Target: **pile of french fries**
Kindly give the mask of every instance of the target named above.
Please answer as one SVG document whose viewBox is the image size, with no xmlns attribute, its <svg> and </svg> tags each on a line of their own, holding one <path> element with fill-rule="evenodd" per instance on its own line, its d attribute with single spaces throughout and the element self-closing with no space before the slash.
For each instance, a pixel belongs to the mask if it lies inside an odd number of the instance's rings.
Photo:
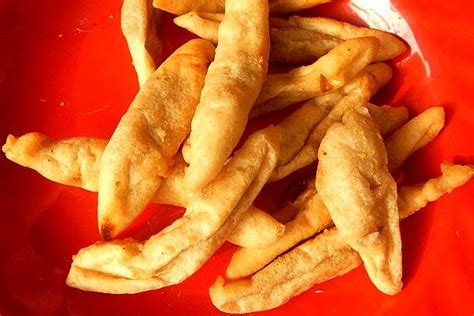
<svg viewBox="0 0 474 316">
<path fill-rule="evenodd" d="M 88 291 L 118 294 L 148 291 L 179 283 L 195 273 L 227 240 L 241 247 L 234 253 L 224 278 L 219 276 L 209 291 L 212 302 L 219 310 L 230 313 L 245 313 L 275 308 L 313 286 L 346 273 L 363 263 L 371 281 L 383 293 L 394 295 L 402 289 L 402 257 L 399 221 L 469 181 L 474 175 L 474 166 L 443 163 L 439 177 L 411 186 L 398 186 L 392 175 L 412 153 L 432 142 L 445 125 L 444 109 L 434 106 L 409 120 L 407 108 L 373 105 L 370 100 L 392 77 L 392 68 L 384 62 L 403 54 L 407 48 L 401 40 L 388 33 L 322 17 L 279 16 L 324 3 L 330 0 L 219 0 L 209 1 L 123 0 L 122 27 L 138 77 L 140 90 L 117 126 L 110 140 L 85 137 L 54 139 L 39 133 L 30 133 L 17 138 L 10 135 L 2 149 L 10 161 L 35 170 L 50 180 L 98 193 L 98 223 L 103 240 L 80 250 L 74 257 L 66 282 L 69 286 Z M 252 205 L 266 183 L 278 180 L 318 160 L 317 172 L 297 199 L 284 205 L 273 215 Z M 184 216 L 143 242 L 131 239 L 115 239 L 144 209 L 151 202 L 187 207 Z M 176 14 L 175 23 L 202 38 L 185 43 L 163 62 L 157 29 L 162 11 Z M 235 151 L 250 118 L 265 114 L 301 102 L 300 106 L 275 126 L 271 125 L 255 132 Z M 286 73 L 268 74 L 269 62 L 293 64 L 295 68 Z"/>
</svg>

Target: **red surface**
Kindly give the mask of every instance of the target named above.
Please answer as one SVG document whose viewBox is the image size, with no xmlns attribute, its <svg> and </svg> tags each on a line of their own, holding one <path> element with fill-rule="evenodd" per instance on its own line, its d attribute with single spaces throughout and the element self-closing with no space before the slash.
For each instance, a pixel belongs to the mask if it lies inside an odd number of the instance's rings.
<svg viewBox="0 0 474 316">
<path fill-rule="evenodd" d="M 32 131 L 38 131 L 57 137 L 84 135 L 108 137 L 137 90 L 136 79 L 119 25 L 119 0 L 88 1 L 28 0 L 0 0 L 0 139 L 4 140 L 8 132 L 17 135 Z M 0 315 L 155 315 L 220 314 L 211 304 L 207 290 L 218 274 L 223 272 L 234 248 L 226 243 L 196 275 L 179 285 L 142 294 L 116 296 L 82 292 L 65 286 L 64 281 L 73 253 L 98 239 L 96 216 L 96 194 L 52 183 L 34 172 L 7 161 L 2 155 L 0 159 Z M 474 73 L 474 25 L 472 21 L 473 4 L 467 1 L 433 1 L 387 0 L 354 0 L 350 2 L 328 5 L 305 13 L 334 16 L 359 23 L 365 22 L 397 32 L 408 41 L 412 48 L 411 54 L 395 65 L 398 70 L 394 79 L 379 97 L 378 101 L 407 106 L 415 114 L 432 105 L 443 105 L 447 112 L 447 126 L 435 142 L 415 155 L 405 164 L 406 182 L 412 183 L 439 174 L 438 166 L 443 160 L 474 163 L 474 108 L 472 104 Z M 404 290 L 394 297 L 383 295 L 370 283 L 362 267 L 342 277 L 314 287 L 285 305 L 268 313 L 273 315 L 302 314 L 361 314 L 474 315 L 474 185 L 473 181 L 403 222 L 402 231 L 404 262 Z M 155 206 L 148 209 L 143 236 L 181 216 L 181 211 Z M 168 15 L 161 31 L 167 54 L 192 36 L 174 27 Z M 265 192 L 286 191 L 281 183 L 270 187 Z M 271 208 L 279 202 L 263 198 L 260 203 Z"/>
</svg>

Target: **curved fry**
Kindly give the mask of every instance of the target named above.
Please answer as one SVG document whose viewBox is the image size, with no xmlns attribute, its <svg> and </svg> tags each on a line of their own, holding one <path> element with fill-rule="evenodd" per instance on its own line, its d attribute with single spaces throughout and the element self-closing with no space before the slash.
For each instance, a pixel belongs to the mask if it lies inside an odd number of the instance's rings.
<svg viewBox="0 0 474 316">
<path fill-rule="evenodd" d="M 375 123 L 371 118 L 367 109 L 362 107 L 348 111 L 343 115 L 341 123 L 335 123 L 330 127 L 322 140 L 318 155 L 319 161 L 316 179 L 316 187 L 336 226 L 346 242 L 360 254 L 370 278 L 379 290 L 387 294 L 395 294 L 401 290 L 402 265 L 401 242 L 397 204 L 396 184 L 389 172 L 387 167 L 388 159 L 381 136 Z"/>
<path fill-rule="evenodd" d="M 113 237 L 127 226 L 148 204 L 159 187 L 163 177 L 167 176 L 170 167 L 173 163 L 173 158 L 188 133 L 194 111 L 197 104 L 208 65 L 214 54 L 214 47 L 206 40 L 192 40 L 182 46 L 171 55 L 146 82 L 120 121 L 104 151 L 101 161 L 99 180 L 99 193 L 98 206 L 99 228 L 102 237 L 106 239 Z M 179 95 L 174 91 L 182 91 Z"/>
<path fill-rule="evenodd" d="M 199 103 L 192 121 L 192 125 L 190 137 L 190 150 L 189 167 L 186 171 L 185 180 L 191 191 L 199 191 L 217 175 L 239 141 L 246 126 L 250 109 L 254 103 L 263 84 L 267 72 L 269 48 L 268 21 L 268 3 L 264 0 L 243 1 L 229 0 L 226 3 L 226 14 L 219 29 L 219 41 L 214 62 L 210 65 Z"/>
</svg>

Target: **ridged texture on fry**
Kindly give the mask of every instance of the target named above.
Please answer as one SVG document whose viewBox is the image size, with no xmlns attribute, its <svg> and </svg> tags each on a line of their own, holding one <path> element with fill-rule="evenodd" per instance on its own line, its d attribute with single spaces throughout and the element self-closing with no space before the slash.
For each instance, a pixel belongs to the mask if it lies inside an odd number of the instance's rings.
<svg viewBox="0 0 474 316">
<path fill-rule="evenodd" d="M 146 81 L 155 71 L 162 60 L 162 43 L 158 36 L 157 30 L 161 15 L 161 11 L 152 7 L 152 0 L 124 0 L 121 11 L 121 26 L 122 32 L 127 42 L 134 66 L 138 77 L 139 85 L 142 86 Z"/>
<path fill-rule="evenodd" d="M 393 295 L 399 292 L 402 286 L 402 260 L 396 184 L 389 172 L 387 166 L 388 160 L 383 141 L 379 131 L 366 108 L 362 107 L 357 109 L 352 109 L 344 114 L 340 123 L 333 124 L 326 133 L 321 143 L 318 154 L 319 162 L 316 179 L 316 187 L 335 224 L 345 241 L 360 254 L 369 276 L 378 289 L 387 294 Z"/>
<path fill-rule="evenodd" d="M 219 28 L 219 41 L 214 62 L 210 65 L 199 104 L 193 117 L 190 138 L 190 162 L 185 176 L 187 184 L 192 191 L 199 191 L 217 175 L 237 144 L 247 124 L 248 114 L 256 99 L 265 79 L 268 66 L 269 43 L 268 16 L 268 3 L 264 0 L 254 0 L 242 2 L 235 0 L 227 0 L 226 5 L 226 14 Z"/>
<path fill-rule="evenodd" d="M 82 188 L 90 191 L 97 192 L 100 161 L 107 141 L 102 139 L 86 137 L 76 137 L 56 140 L 39 133 L 30 133 L 17 138 L 9 134 L 3 149 L 8 159 L 21 165 L 32 169 L 38 172 L 48 179 L 63 184 Z M 230 242 L 243 247 L 268 245 L 273 242 L 283 234 L 284 226 L 264 211 L 257 208 L 251 207 L 228 238 Z M 169 177 L 164 178 L 160 187 L 154 196 L 152 202 L 177 206 L 187 207 L 192 195 L 184 185 L 184 165 L 173 165 L 173 170 Z"/>
<path fill-rule="evenodd" d="M 148 290 L 181 282 L 197 270 L 220 246 L 235 228 L 238 221 L 242 218 L 265 183 L 276 163 L 278 152 L 278 133 L 271 127 L 264 130 L 254 133 L 223 169 L 217 178 L 210 183 L 205 189 L 194 197 L 184 217 L 173 224 L 144 243 L 129 239 L 123 241 L 101 242 L 83 249 L 75 256 L 67 281 L 68 285 L 86 290 L 110 293 L 131 293 Z M 129 287 L 123 279 L 131 279 Z M 96 282 L 98 277 L 103 282 Z"/>
<path fill-rule="evenodd" d="M 105 149 L 100 165 L 98 212 L 100 234 L 106 239 L 113 237 L 127 226 L 148 204 L 159 187 L 163 177 L 167 176 L 175 154 L 188 133 L 195 108 L 198 102 L 208 65 L 214 54 L 214 47 L 210 42 L 200 39 L 190 41 L 179 48 L 158 68 L 141 89 L 118 125 Z"/>
<path fill-rule="evenodd" d="M 223 279 L 219 277 L 210 289 L 211 302 L 220 310 L 229 313 L 246 313 L 272 309 L 281 305 L 310 287 L 346 273 L 358 266 L 361 261 L 359 257 L 341 237 L 334 227 L 278 258 L 262 270 L 256 273 L 250 280 L 236 281 L 224 285 Z M 405 218 L 422 208 L 430 201 L 434 201 L 447 193 L 469 181 L 474 175 L 474 168 L 470 166 L 455 165 L 443 163 L 441 167 L 443 174 L 422 184 L 399 188 L 399 197 L 398 201 L 400 220 Z"/>
<path fill-rule="evenodd" d="M 389 160 L 388 164 L 389 170 L 393 171 L 399 168 L 409 155 L 430 143 L 439 133 L 444 126 L 445 120 L 445 115 L 443 107 L 433 107 L 426 110 L 405 124 L 388 137 L 385 143 Z"/>
<path fill-rule="evenodd" d="M 297 68 L 287 73 L 268 75 L 262 90 L 250 115 L 253 117 L 303 101 L 319 96 L 341 87 L 358 73 L 371 63 L 378 49 L 379 41 L 374 37 L 368 37 L 349 40 L 339 45 L 324 56 L 311 65 Z"/>
</svg>

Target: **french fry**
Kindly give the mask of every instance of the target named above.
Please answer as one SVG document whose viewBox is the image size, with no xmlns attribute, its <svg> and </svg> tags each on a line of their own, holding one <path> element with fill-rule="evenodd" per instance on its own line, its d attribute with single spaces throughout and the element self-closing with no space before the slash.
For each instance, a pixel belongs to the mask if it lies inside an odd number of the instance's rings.
<svg viewBox="0 0 474 316">
<path fill-rule="evenodd" d="M 128 45 L 134 67 L 137 73 L 139 84 L 141 87 L 146 81 L 155 71 L 157 67 L 162 61 L 162 43 L 158 36 L 157 31 L 158 26 L 161 16 L 161 11 L 152 7 L 152 0 L 124 0 L 121 11 L 121 28 Z"/>
<path fill-rule="evenodd" d="M 283 255 L 247 280 L 234 281 L 224 285 L 224 281 L 220 276 L 210 288 L 210 294 L 212 302 L 219 310 L 229 313 L 246 313 L 272 309 L 279 306 L 313 286 L 344 274 L 357 267 L 362 262 L 357 254 L 341 237 L 336 229 L 332 228 Z M 442 176 L 414 186 L 401 186 L 398 190 L 399 194 L 398 203 L 400 219 L 404 219 L 425 206 L 429 202 L 435 201 L 452 190 L 465 184 L 474 176 L 474 168 L 470 166 L 455 165 L 442 163 Z"/>
<path fill-rule="evenodd" d="M 311 65 L 297 68 L 287 73 L 279 74 L 272 74 L 268 75 L 262 90 L 250 115 L 253 117 L 303 101 L 319 96 L 341 87 L 369 64 L 371 63 L 378 49 L 379 43 L 378 39 L 371 37 L 352 39 L 341 44 Z"/>
<path fill-rule="evenodd" d="M 404 53 L 407 49 L 406 45 L 394 35 L 383 31 L 357 26 L 329 18 L 293 16 L 287 19 L 277 18 L 270 18 L 270 37 L 271 43 L 270 60 L 272 61 L 295 64 L 309 64 L 315 61 L 343 42 L 350 39 L 371 36 L 378 38 L 380 42 L 380 47 L 374 58 L 374 62 L 392 59 Z M 224 14 L 219 14 L 204 12 L 189 12 L 174 19 L 175 24 L 201 37 L 217 43 L 217 31 Z"/>
<path fill-rule="evenodd" d="M 175 51 L 153 74 L 141 89 L 116 128 L 104 151 L 101 161 L 99 180 L 98 215 L 100 233 L 104 239 L 112 238 L 129 224 L 147 205 L 160 185 L 163 177 L 167 175 L 173 158 L 187 135 L 193 114 L 196 107 L 207 70 L 207 66 L 214 56 L 214 48 L 210 42 L 201 39 L 188 42 Z M 177 95 L 175 91 L 183 91 Z"/>
<path fill-rule="evenodd" d="M 107 141 L 102 139 L 86 137 L 78 137 L 56 140 L 39 133 L 30 133 L 17 138 L 11 135 L 8 136 L 6 143 L 2 148 L 8 159 L 21 165 L 35 170 L 46 178 L 58 183 L 82 188 L 90 191 L 97 192 L 100 160 Z M 284 226 L 260 209 L 251 207 L 229 237 L 229 241 L 243 247 L 251 247 L 255 245 L 264 246 L 272 243 L 283 234 Z M 189 203 L 192 195 L 184 185 L 184 166 L 178 164 L 173 167 L 171 175 L 164 179 L 160 187 L 154 196 L 151 202 L 186 207 Z M 255 234 L 257 227 L 259 234 Z"/>
<path fill-rule="evenodd" d="M 399 292 L 402 286 L 402 265 L 401 242 L 397 204 L 397 194 L 396 183 L 388 171 L 388 162 L 386 150 L 377 126 L 364 106 L 357 109 L 352 109 L 344 114 L 340 123 L 335 123 L 329 128 L 322 141 L 318 153 L 319 162 L 316 179 L 316 188 L 321 197 L 342 237 L 355 250 L 359 253 L 370 278 L 379 290 L 387 294 L 393 295 Z"/>
<path fill-rule="evenodd" d="M 67 284 L 84 290 L 111 293 L 134 293 L 179 283 L 196 271 L 222 244 L 248 209 L 268 178 L 276 163 L 278 152 L 278 132 L 271 127 L 252 135 L 212 182 L 202 191 L 195 194 L 184 216 L 143 243 L 131 239 L 97 243 L 81 250 L 73 259 L 72 267 L 67 279 Z M 125 280 L 130 279 L 130 286 Z M 103 282 L 96 282 L 99 278 Z"/>
<path fill-rule="evenodd" d="M 426 110 L 395 131 L 385 142 L 388 155 L 390 157 L 388 165 L 390 170 L 393 171 L 399 168 L 409 155 L 431 142 L 439 133 L 444 126 L 445 120 L 445 115 L 443 107 L 433 107 Z"/>
<path fill-rule="evenodd" d="M 226 14 L 219 28 L 219 41 L 214 62 L 210 65 L 199 103 L 192 121 L 190 140 L 189 166 L 185 175 L 186 183 L 192 191 L 199 191 L 217 175 L 237 144 L 247 124 L 248 114 L 258 95 L 265 79 L 268 66 L 269 43 L 268 18 L 268 3 L 264 0 L 255 0 L 242 2 L 235 0 L 227 0 L 226 5 Z"/>
<path fill-rule="evenodd" d="M 174 1 L 168 0 L 154 0 L 153 5 L 157 8 L 178 15 L 193 11 L 199 11 L 215 13 L 224 13 L 225 1 L 223 0 L 199 0 L 195 1 L 187 0 Z M 333 0 L 301 0 L 297 1 L 291 0 L 269 0 L 270 12 L 275 15 L 280 15 L 305 9 L 332 1 Z"/>
</svg>

